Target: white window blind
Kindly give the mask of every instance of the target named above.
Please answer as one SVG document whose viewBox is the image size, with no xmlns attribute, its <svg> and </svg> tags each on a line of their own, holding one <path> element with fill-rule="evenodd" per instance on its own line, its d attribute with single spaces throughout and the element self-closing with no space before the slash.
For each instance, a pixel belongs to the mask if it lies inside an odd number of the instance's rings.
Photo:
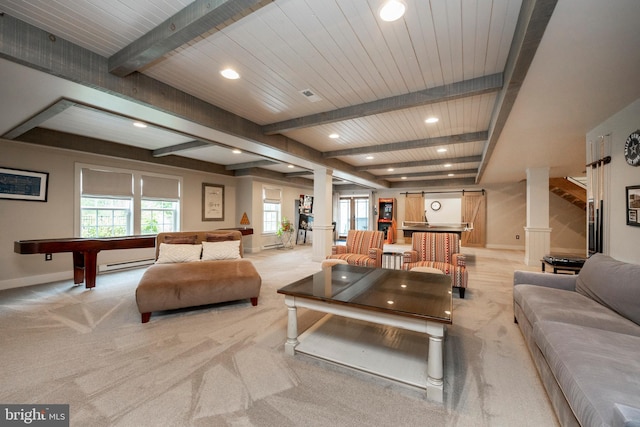
<svg viewBox="0 0 640 427">
<path fill-rule="evenodd" d="M 175 200 L 179 199 L 180 193 L 179 180 L 177 179 L 143 175 L 142 178 L 142 197 L 147 198 L 162 199 Z"/>
<path fill-rule="evenodd" d="M 133 197 L 133 176 L 131 173 L 107 171 L 87 168 L 82 168 L 81 178 L 82 188 L 82 195 L 103 196 L 116 196 Z"/>
<path fill-rule="evenodd" d="M 269 203 L 280 203 L 281 201 L 281 191 L 280 189 L 270 188 L 263 188 L 263 198 L 264 202 Z"/>
</svg>

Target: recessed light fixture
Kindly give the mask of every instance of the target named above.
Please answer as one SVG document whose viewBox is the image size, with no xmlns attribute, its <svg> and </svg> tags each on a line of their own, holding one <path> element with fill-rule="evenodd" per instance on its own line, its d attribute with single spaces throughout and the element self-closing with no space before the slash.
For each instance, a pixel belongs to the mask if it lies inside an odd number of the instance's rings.
<svg viewBox="0 0 640 427">
<path fill-rule="evenodd" d="M 148 126 L 144 123 L 140 122 L 135 122 L 134 121 L 133 126 L 140 128 L 145 128 Z"/>
<path fill-rule="evenodd" d="M 370 155 L 365 157 L 367 158 L 365 159 L 369 160 L 373 160 L 374 158 L 374 156 Z"/>
<path fill-rule="evenodd" d="M 379 15 L 382 20 L 387 22 L 391 22 L 396 20 L 400 18 L 404 15 L 406 8 L 406 4 L 401 0 L 387 0 L 379 10 Z"/>
<path fill-rule="evenodd" d="M 437 149 L 438 154 L 439 153 L 442 153 L 447 152 L 447 149 L 445 148 L 441 148 Z"/>
<path fill-rule="evenodd" d="M 230 68 L 228 68 L 221 71 L 220 72 L 221 75 L 226 78 L 232 80 L 238 79 L 240 76 L 236 71 Z"/>
<path fill-rule="evenodd" d="M 393 172 L 394 170 L 394 168 L 388 168 L 387 171 L 389 172 Z"/>
<path fill-rule="evenodd" d="M 455 174 L 454 173 L 450 173 L 446 176 L 451 177 L 455 176 Z"/>
<path fill-rule="evenodd" d="M 294 168 L 294 165 L 290 164 L 286 167 L 290 168 Z"/>
<path fill-rule="evenodd" d="M 400 178 L 403 180 L 406 180 L 407 178 L 408 177 L 404 176 Z"/>
<path fill-rule="evenodd" d="M 392 305 L 394 304 L 394 301 L 393 300 L 389 300 L 388 299 L 387 304 Z"/>
<path fill-rule="evenodd" d="M 430 117 L 425 120 L 425 123 L 430 124 L 436 123 L 440 120 L 436 117 Z"/>
<path fill-rule="evenodd" d="M 231 151 L 235 154 L 241 154 L 242 152 L 242 151 L 238 149 L 234 149 Z"/>
<path fill-rule="evenodd" d="M 329 135 L 329 138 L 334 139 L 336 139 L 340 137 L 339 134 L 335 133 L 333 133 Z"/>
<path fill-rule="evenodd" d="M 446 168 L 448 168 L 453 167 L 451 166 L 453 165 L 448 163 L 443 166 Z"/>
</svg>

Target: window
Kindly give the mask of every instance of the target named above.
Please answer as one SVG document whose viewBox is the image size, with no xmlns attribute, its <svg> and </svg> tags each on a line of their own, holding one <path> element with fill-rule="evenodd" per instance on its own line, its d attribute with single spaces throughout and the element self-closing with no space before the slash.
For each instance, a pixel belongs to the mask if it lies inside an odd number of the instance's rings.
<svg viewBox="0 0 640 427">
<path fill-rule="evenodd" d="M 180 190 L 179 181 L 175 179 L 156 176 L 143 175 L 142 180 L 141 221 L 141 234 L 156 234 L 160 232 L 170 232 L 179 230 L 179 200 Z"/>
<path fill-rule="evenodd" d="M 149 200 L 143 199 L 141 205 L 141 234 L 156 234 L 160 232 L 168 232 L 177 231 L 178 205 L 178 201 Z"/>
<path fill-rule="evenodd" d="M 81 237 L 103 237 L 124 236 L 131 235 L 132 201 L 130 198 L 112 198 L 90 197 L 81 197 Z"/>
<path fill-rule="evenodd" d="M 281 190 L 272 188 L 263 188 L 263 233 L 276 233 L 279 227 L 281 214 Z"/>
<path fill-rule="evenodd" d="M 81 237 L 110 237 L 140 234 L 156 234 L 160 232 L 180 231 L 180 178 L 143 174 L 139 172 L 125 171 L 98 167 L 78 166 L 77 169 L 80 192 L 80 210 L 79 231 Z"/>
</svg>

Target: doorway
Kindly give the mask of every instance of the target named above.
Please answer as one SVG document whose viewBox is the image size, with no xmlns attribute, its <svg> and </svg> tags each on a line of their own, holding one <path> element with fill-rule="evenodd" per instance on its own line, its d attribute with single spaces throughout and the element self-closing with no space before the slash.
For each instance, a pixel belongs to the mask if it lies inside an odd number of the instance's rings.
<svg viewBox="0 0 640 427">
<path fill-rule="evenodd" d="M 338 209 L 338 220 L 337 224 L 338 238 L 342 240 L 346 238 L 349 230 L 368 230 L 370 219 L 369 215 L 370 209 L 370 202 L 368 196 L 341 196 L 339 200 Z"/>
</svg>

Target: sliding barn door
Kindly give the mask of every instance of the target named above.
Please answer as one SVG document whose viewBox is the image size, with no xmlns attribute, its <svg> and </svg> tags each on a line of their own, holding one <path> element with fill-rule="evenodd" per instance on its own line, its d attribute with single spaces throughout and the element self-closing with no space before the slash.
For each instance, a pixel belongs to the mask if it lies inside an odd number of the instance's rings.
<svg viewBox="0 0 640 427">
<path fill-rule="evenodd" d="M 486 197 L 484 191 L 480 192 L 467 192 L 463 193 L 462 202 L 462 221 L 473 224 L 473 229 L 467 232 L 463 232 L 461 244 L 466 247 L 484 247 L 486 243 Z"/>
<path fill-rule="evenodd" d="M 425 208 L 422 194 L 406 194 L 405 205 L 405 216 L 404 220 L 414 222 L 421 222 L 425 221 L 424 216 Z"/>
</svg>

